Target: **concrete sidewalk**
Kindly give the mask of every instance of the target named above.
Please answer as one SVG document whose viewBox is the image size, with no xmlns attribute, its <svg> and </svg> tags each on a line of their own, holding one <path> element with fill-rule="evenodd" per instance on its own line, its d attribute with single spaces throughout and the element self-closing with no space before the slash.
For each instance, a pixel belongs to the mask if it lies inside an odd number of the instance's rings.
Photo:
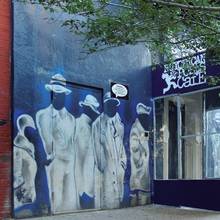
<svg viewBox="0 0 220 220">
<path fill-rule="evenodd" d="M 170 207 L 166 206 L 154 205 L 150 205 L 144 206 L 139 207 L 129 208 L 113 210 L 95 211 L 75 213 L 62 215 L 57 215 L 48 217 L 32 218 L 32 220 L 184 220 L 220 220 L 220 213 L 208 211 L 189 209 Z M 27 218 L 23 220 L 31 220 Z"/>
</svg>

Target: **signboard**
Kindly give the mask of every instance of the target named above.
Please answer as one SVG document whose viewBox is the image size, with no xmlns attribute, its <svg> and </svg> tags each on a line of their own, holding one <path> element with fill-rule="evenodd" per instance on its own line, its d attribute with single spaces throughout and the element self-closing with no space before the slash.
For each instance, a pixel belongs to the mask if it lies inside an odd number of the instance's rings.
<svg viewBox="0 0 220 220">
<path fill-rule="evenodd" d="M 201 53 L 194 56 L 179 60 L 172 63 L 161 66 L 157 66 L 155 70 L 152 71 L 153 97 L 157 97 L 172 94 L 185 93 L 197 90 L 206 88 L 211 86 L 207 82 L 207 75 L 216 75 L 218 71 L 213 71 L 213 68 L 207 66 L 206 61 L 205 53 Z"/>
<path fill-rule="evenodd" d="M 124 99 L 128 100 L 129 98 L 129 90 L 127 85 L 121 84 L 115 82 L 111 82 L 111 97 L 120 99 Z"/>
</svg>

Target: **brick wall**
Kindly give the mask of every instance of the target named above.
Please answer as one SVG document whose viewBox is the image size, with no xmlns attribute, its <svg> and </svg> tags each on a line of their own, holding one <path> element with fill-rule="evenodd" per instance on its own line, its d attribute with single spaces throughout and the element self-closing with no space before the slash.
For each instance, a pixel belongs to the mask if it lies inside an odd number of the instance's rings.
<svg viewBox="0 0 220 220">
<path fill-rule="evenodd" d="M 10 68 L 11 66 L 10 62 L 11 54 L 11 1 L 10 0 L 0 0 L 0 119 L 6 120 L 6 124 L 0 126 L 0 219 L 4 219 L 4 217 L 10 216 L 11 210 L 11 197 L 10 199 L 11 191 L 11 154 L 12 150 L 11 145 L 11 118 L 10 113 L 11 109 L 10 102 L 11 97 L 10 90 L 11 92 L 10 84 L 11 76 L 10 78 L 11 70 Z"/>
</svg>

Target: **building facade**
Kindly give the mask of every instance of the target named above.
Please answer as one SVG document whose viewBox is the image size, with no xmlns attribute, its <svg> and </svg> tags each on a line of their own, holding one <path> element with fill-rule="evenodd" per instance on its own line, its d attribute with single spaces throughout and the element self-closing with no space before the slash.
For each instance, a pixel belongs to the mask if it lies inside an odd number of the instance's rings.
<svg viewBox="0 0 220 220">
<path fill-rule="evenodd" d="M 213 77 L 217 78 L 220 70 L 218 65 L 211 63 L 211 59 L 204 53 L 200 53 L 193 57 L 175 61 L 174 63 L 158 67 L 154 75 L 153 84 L 154 89 L 156 84 L 158 89 L 153 91 L 154 101 L 154 156 L 155 160 L 154 177 L 155 203 L 179 206 L 184 206 L 215 210 L 219 210 L 219 198 L 212 195 L 219 195 L 219 140 L 219 97 L 220 91 L 217 79 L 214 84 L 210 82 Z"/>
<path fill-rule="evenodd" d="M 87 56 L 82 53 L 82 39 L 62 27 L 59 19 L 66 15 L 60 14 L 53 14 L 55 20 L 50 20 L 51 15 L 39 6 L 27 5 L 15 2 L 13 6 L 14 19 L 13 40 L 14 79 L 13 88 L 13 165 L 13 215 L 17 218 L 31 216 L 39 216 L 73 212 L 78 210 L 119 208 L 147 204 L 151 202 L 152 188 L 151 176 L 153 172 L 153 145 L 153 123 L 151 92 L 151 59 L 149 51 L 142 45 L 122 47 Z"/>
<path fill-rule="evenodd" d="M 209 85 L 207 76 L 215 76 L 219 74 L 219 67 L 209 63 L 204 53 L 198 54 L 194 57 L 175 61 L 172 65 L 161 65 L 152 71 L 150 51 L 141 44 L 116 48 L 85 56 L 82 45 L 82 38 L 75 36 L 61 25 L 62 18 L 67 15 L 58 13 L 51 15 L 40 6 L 24 4 L 16 2 L 6 1 L 0 3 L 3 9 L 0 13 L 0 62 L 1 66 L 0 99 L 0 178 L 0 218 L 11 216 L 17 218 L 51 215 L 82 210 L 123 208 L 153 203 L 177 206 L 186 206 L 220 211 L 220 202 L 218 196 L 213 200 L 213 194 L 219 194 L 220 128 L 219 97 L 220 89 L 218 85 Z"/>
</svg>

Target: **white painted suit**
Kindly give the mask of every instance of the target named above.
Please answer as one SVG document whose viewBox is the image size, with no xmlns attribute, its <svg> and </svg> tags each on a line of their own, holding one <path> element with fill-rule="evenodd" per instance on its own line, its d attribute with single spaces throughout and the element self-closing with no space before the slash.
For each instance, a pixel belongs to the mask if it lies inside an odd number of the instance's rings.
<svg viewBox="0 0 220 220">
<path fill-rule="evenodd" d="M 79 204 L 76 187 L 75 176 L 74 177 L 75 151 L 74 139 L 75 133 L 75 118 L 67 111 L 65 107 L 58 111 L 51 104 L 50 106 L 37 112 L 36 117 L 37 126 L 39 130 L 40 135 L 42 139 L 48 159 L 52 158 L 53 160 L 47 169 L 48 184 L 49 186 L 51 204 L 53 212 L 65 212 L 74 210 L 79 208 Z"/>
<path fill-rule="evenodd" d="M 36 198 L 35 181 L 36 174 L 37 170 L 37 166 L 35 161 L 34 152 L 34 147 L 25 136 L 19 133 L 18 133 L 14 140 L 14 151 L 13 149 L 14 161 L 13 165 L 14 167 L 14 188 L 16 189 L 18 185 L 20 189 L 23 192 L 21 198 L 20 196 L 20 200 L 15 194 L 14 199 L 14 203 L 15 209 L 24 204 L 30 203 L 34 202 Z M 16 190 L 15 193 L 16 195 Z"/>
<path fill-rule="evenodd" d="M 142 126 L 138 118 L 136 120 L 132 126 L 130 133 L 130 155 L 131 167 L 130 188 L 132 190 L 138 190 L 142 191 L 142 192 L 150 190 L 149 186 L 150 186 L 149 163 L 149 147 L 148 140 L 149 142 L 149 137 L 145 135 L 145 130 Z M 138 198 L 140 201 L 135 205 L 144 205 L 146 198 Z M 143 192 L 142 194 L 142 197 L 145 197 Z M 140 195 L 138 196 L 141 197 Z"/>
<path fill-rule="evenodd" d="M 125 150 L 123 142 L 124 134 L 124 126 L 122 122 L 118 113 L 114 117 L 110 118 L 105 114 L 103 112 L 96 120 L 93 125 L 93 141 L 95 152 L 96 159 L 96 163 L 99 169 L 102 173 L 102 177 L 103 187 L 101 194 L 101 208 L 118 208 L 123 198 L 124 190 L 124 176 L 127 162 Z"/>
<path fill-rule="evenodd" d="M 94 171 L 95 160 L 94 156 L 94 152 L 91 139 L 92 139 L 92 121 L 87 115 L 83 113 L 80 117 L 76 119 L 76 131 L 75 136 L 76 156 L 75 171 L 77 190 L 80 197 L 85 192 L 88 196 L 93 197 L 94 197 L 94 180 L 95 176 Z"/>
</svg>

